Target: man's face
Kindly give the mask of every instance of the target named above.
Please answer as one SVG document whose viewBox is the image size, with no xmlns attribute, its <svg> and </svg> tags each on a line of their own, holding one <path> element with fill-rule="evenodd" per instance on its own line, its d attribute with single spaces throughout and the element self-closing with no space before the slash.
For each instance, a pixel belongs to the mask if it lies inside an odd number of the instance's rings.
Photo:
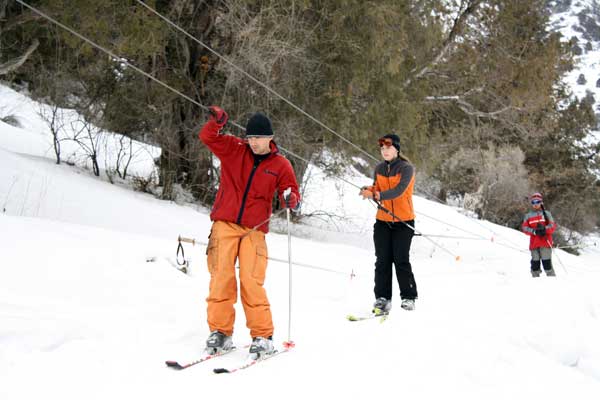
<svg viewBox="0 0 600 400">
<path fill-rule="evenodd" d="M 542 202 L 534 201 L 532 201 L 532 208 L 535 210 L 540 210 L 542 205 Z"/>
<path fill-rule="evenodd" d="M 248 137 L 247 139 L 250 147 L 254 154 L 261 155 L 266 154 L 270 152 L 270 143 L 273 137 Z"/>
</svg>

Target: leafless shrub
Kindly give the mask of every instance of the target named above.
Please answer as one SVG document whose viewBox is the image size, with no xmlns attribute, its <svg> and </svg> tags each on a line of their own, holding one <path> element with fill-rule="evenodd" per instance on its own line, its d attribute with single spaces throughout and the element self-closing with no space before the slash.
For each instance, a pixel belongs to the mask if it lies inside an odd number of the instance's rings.
<svg viewBox="0 0 600 400">
<path fill-rule="evenodd" d="M 472 193 L 478 190 L 480 183 L 477 179 L 482 161 L 482 150 L 478 148 L 471 149 L 461 148 L 450 157 L 440 167 L 440 176 L 448 192 L 462 195 L 465 193 Z"/>
<path fill-rule="evenodd" d="M 150 175 L 146 176 L 135 175 L 131 177 L 134 190 L 145 193 L 154 194 L 154 189 L 156 186 L 156 176 L 153 171 Z"/>
<path fill-rule="evenodd" d="M 110 140 L 106 140 L 104 145 L 105 163 L 105 172 L 110 182 L 113 183 L 116 175 L 121 179 L 126 179 L 128 175 L 128 169 L 137 152 L 142 151 L 141 147 L 136 153 L 133 149 L 133 139 L 123 135 L 115 134 Z"/>
<path fill-rule="evenodd" d="M 79 145 L 80 148 L 84 151 L 85 157 L 91 164 L 93 172 L 95 176 L 100 176 L 100 170 L 98 162 L 99 152 L 100 146 L 104 136 L 101 129 L 97 127 L 85 118 L 81 117 L 78 120 L 71 123 L 71 127 L 74 134 L 70 139 Z"/>
<path fill-rule="evenodd" d="M 415 193 L 428 199 L 434 201 L 444 202 L 446 200 L 444 191 L 442 183 L 437 179 L 427 174 L 423 171 L 419 169 L 416 170 L 415 189 Z"/>
<path fill-rule="evenodd" d="M 475 212 L 481 217 L 497 223 L 513 226 L 518 225 L 523 211 L 523 199 L 527 197 L 529 190 L 527 171 L 523 163 L 525 156 L 520 148 L 508 146 L 497 148 L 491 144 L 487 149 L 478 148 L 472 149 L 460 149 L 442 166 L 442 173 L 447 187 L 462 200 L 461 206 Z"/>
<path fill-rule="evenodd" d="M 48 105 L 40 104 L 38 111 L 40 118 L 46 122 L 51 133 L 53 141 L 53 148 L 56 160 L 56 164 L 61 164 L 61 141 L 65 139 L 65 131 L 64 133 L 65 120 L 64 111 L 57 105 Z"/>
<path fill-rule="evenodd" d="M 481 184 L 481 196 L 482 200 L 481 215 L 485 219 L 508 226 L 518 226 L 522 217 L 524 202 L 529 193 L 528 173 L 524 165 L 525 156 L 521 148 L 509 146 L 497 148 L 492 146 L 482 154 L 483 161 L 479 174 L 479 180 Z"/>
</svg>

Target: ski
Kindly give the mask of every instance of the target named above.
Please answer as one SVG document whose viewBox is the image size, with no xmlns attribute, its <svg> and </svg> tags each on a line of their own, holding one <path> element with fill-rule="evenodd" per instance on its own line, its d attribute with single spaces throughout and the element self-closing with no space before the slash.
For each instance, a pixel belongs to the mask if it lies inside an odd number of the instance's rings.
<svg viewBox="0 0 600 400">
<path fill-rule="evenodd" d="M 217 368 L 213 369 L 214 374 L 232 373 L 246 369 L 276 356 L 290 351 L 291 347 L 287 347 L 281 350 L 276 350 L 272 353 L 261 357 L 257 359 L 252 359 L 248 360 L 244 363 L 236 367 L 228 369 L 226 368 Z"/>
<path fill-rule="evenodd" d="M 205 354 L 200 358 L 191 362 L 184 364 L 182 364 L 176 361 L 165 361 L 165 364 L 169 367 L 176 370 L 182 370 L 201 363 L 209 360 L 215 358 L 225 355 L 232 352 L 236 350 L 236 347 L 232 347 L 231 349 L 215 354 Z"/>
<path fill-rule="evenodd" d="M 358 316 L 351 314 L 347 315 L 346 319 L 352 322 L 361 321 L 380 318 L 379 319 L 382 324 L 387 318 L 389 314 L 385 313 L 386 314 L 373 314 L 362 316 Z"/>
</svg>

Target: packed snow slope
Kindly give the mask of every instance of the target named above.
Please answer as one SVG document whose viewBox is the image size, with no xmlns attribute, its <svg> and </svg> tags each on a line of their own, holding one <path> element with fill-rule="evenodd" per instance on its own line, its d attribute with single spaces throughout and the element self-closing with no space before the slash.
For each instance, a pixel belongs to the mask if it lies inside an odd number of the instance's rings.
<svg viewBox="0 0 600 400">
<path fill-rule="evenodd" d="M 348 322 L 345 315 L 368 313 L 373 300 L 373 250 L 371 232 L 375 209 L 352 188 L 311 169 L 305 182 L 304 213 L 320 210 L 348 219 L 333 226 L 317 219 L 291 226 L 292 242 L 292 308 L 289 312 L 288 240 L 283 220 L 276 221 L 268 238 L 270 257 L 284 261 L 270 260 L 265 284 L 272 304 L 277 345 L 291 338 L 297 345 L 292 351 L 231 375 L 213 375 L 212 368 L 237 366 L 245 360 L 250 337 L 239 302 L 234 337 L 238 351 L 182 371 L 168 370 L 164 360 L 192 361 L 200 355 L 209 332 L 206 320 L 207 274 L 204 251 L 211 224 L 206 208 L 157 200 L 152 195 L 134 192 L 126 183 L 110 184 L 104 177 L 96 178 L 82 165 L 54 164 L 48 130 L 35 111 L 42 106 L 0 85 L 0 110 L 9 110 L 21 127 L 0 123 L 0 300 L 0 399 L 150 399 L 181 398 L 232 399 L 332 398 L 349 399 L 384 398 L 431 399 L 600 399 L 600 254 L 592 238 L 581 256 L 573 256 L 556 249 L 554 256 L 557 278 L 530 278 L 526 236 L 516 231 L 472 218 L 457 209 L 416 197 L 417 229 L 425 235 L 414 238 L 411 256 L 419 291 L 416 311 L 402 311 L 395 285 L 392 311 L 387 321 Z M 198 245 L 185 244 L 185 257 L 191 261 L 188 275 L 174 267 L 178 235 L 198 239 Z M 151 148 L 137 162 L 136 173 L 148 174 L 152 168 Z M 357 174 L 346 177 L 360 186 L 370 180 Z"/>
</svg>

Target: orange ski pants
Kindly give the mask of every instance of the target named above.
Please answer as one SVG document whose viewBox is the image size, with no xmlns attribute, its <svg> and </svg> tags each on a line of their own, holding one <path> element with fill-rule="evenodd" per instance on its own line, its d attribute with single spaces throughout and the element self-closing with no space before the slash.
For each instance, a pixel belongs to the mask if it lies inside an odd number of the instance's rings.
<svg viewBox="0 0 600 400">
<path fill-rule="evenodd" d="M 274 333 L 270 304 L 263 286 L 265 278 L 268 256 L 264 232 L 244 227 L 231 222 L 215 221 L 212 227 L 207 250 L 207 264 L 210 275 L 209 294 L 207 298 L 207 308 L 208 324 L 211 331 L 217 330 L 229 336 L 233 334 L 235 315 L 234 305 L 237 300 L 237 285 L 235 267 L 236 258 L 239 262 L 239 272 L 241 299 L 246 317 L 246 325 L 249 329 L 252 337 L 269 337 Z"/>
</svg>

